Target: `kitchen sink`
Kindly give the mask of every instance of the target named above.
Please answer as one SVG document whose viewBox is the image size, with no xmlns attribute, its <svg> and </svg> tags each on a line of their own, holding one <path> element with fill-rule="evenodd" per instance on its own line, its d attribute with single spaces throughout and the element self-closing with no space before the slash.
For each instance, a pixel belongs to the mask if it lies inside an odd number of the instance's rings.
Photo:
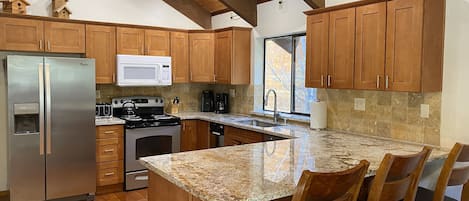
<svg viewBox="0 0 469 201">
<path fill-rule="evenodd" d="M 238 123 L 252 126 L 263 127 L 272 127 L 281 126 L 278 124 L 267 122 L 256 120 L 244 120 L 242 121 L 238 121 Z"/>
</svg>

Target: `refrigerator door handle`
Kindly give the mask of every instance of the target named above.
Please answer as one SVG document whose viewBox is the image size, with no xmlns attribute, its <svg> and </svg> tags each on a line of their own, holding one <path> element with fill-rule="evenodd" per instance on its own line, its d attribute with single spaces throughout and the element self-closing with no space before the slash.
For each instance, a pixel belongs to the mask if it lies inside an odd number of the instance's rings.
<svg viewBox="0 0 469 201">
<path fill-rule="evenodd" d="M 39 135 L 40 140 L 39 145 L 39 149 L 40 155 L 44 155 L 44 108 L 44 67 L 42 63 L 38 65 L 38 69 L 39 89 L 39 102 L 40 100 L 39 107 L 39 131 L 40 137 Z"/>
<path fill-rule="evenodd" d="M 45 103 L 46 111 L 46 150 L 48 155 L 52 154 L 51 145 L 51 119 L 52 121 L 51 114 L 51 91 L 50 70 L 50 66 L 49 64 L 45 64 L 45 95 L 46 99 Z"/>
</svg>

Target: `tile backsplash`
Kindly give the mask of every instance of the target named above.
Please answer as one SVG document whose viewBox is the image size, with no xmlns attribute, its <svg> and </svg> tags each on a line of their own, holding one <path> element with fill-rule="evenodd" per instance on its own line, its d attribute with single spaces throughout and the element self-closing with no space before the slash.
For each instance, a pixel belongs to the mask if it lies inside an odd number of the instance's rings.
<svg viewBox="0 0 469 201">
<path fill-rule="evenodd" d="M 440 127 L 441 105 L 441 93 L 418 93 L 396 92 L 370 91 L 350 90 L 318 89 L 318 98 L 328 102 L 328 128 L 335 130 L 354 132 L 415 142 L 436 145 L 440 145 Z M 354 109 L 354 102 L 355 98 L 361 98 L 365 99 L 365 111 L 359 111 Z M 429 118 L 420 118 L 420 112 L 421 104 L 428 104 L 430 108 Z"/>
<path fill-rule="evenodd" d="M 199 84 L 173 84 L 172 86 L 158 87 L 120 87 L 113 85 L 97 85 L 96 89 L 99 93 L 100 97 L 95 98 L 97 103 L 110 103 L 112 98 L 128 96 L 159 96 L 164 98 L 168 109 L 170 101 L 177 96 L 181 99 L 181 102 L 180 112 L 193 112 L 200 111 L 201 102 L 200 102 L 202 90 L 212 90 L 216 93 L 229 93 L 230 89 L 235 89 L 235 97 L 230 97 L 230 112 L 235 113 L 247 114 L 253 110 L 253 103 L 252 105 L 253 97 L 253 90 L 251 86 L 243 85 L 239 86 L 223 85 Z"/>
<path fill-rule="evenodd" d="M 441 93 L 416 93 L 351 90 L 319 89 L 317 91 L 318 98 L 328 102 L 328 128 L 334 130 L 353 132 L 376 136 L 386 137 L 420 143 L 435 145 L 440 145 Z M 254 109 L 254 105 L 262 109 L 262 86 L 246 85 L 237 86 L 227 85 L 199 84 L 173 84 L 175 85 L 164 87 L 119 87 L 112 85 L 97 85 L 97 88 L 100 92 L 100 97 L 97 97 L 97 102 L 110 102 L 112 98 L 126 96 L 160 96 L 165 98 L 167 106 L 175 96 L 180 97 L 181 103 L 180 112 L 191 112 L 200 111 L 200 97 L 203 90 L 212 90 L 216 93 L 230 93 L 231 88 L 235 90 L 235 96 L 230 98 L 230 112 L 238 114 L 250 114 Z M 359 111 L 354 109 L 354 102 L 355 98 L 360 98 L 365 99 L 365 111 Z M 430 108 L 429 118 L 420 118 L 420 112 L 421 104 L 428 104 Z M 259 90 L 260 93 L 254 93 Z"/>
</svg>

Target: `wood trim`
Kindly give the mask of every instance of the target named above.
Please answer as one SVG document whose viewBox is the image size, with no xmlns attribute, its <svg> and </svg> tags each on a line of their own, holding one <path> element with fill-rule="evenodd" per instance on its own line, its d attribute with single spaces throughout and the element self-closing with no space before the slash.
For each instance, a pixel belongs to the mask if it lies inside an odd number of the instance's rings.
<svg viewBox="0 0 469 201">
<path fill-rule="evenodd" d="M 247 31 L 251 31 L 252 29 L 253 28 L 245 27 L 229 27 L 225 28 L 214 30 L 214 32 L 222 32 L 232 30 L 238 30 L 243 31 L 243 30 Z"/>
<path fill-rule="evenodd" d="M 304 2 L 308 4 L 311 8 L 315 9 L 324 8 L 325 6 L 325 0 L 304 0 Z"/>
<path fill-rule="evenodd" d="M 91 21 L 82 20 L 66 19 L 51 17 L 38 16 L 30 15 L 21 15 L 17 14 L 1 13 L 0 11 L 0 17 L 4 17 L 20 19 L 27 19 L 40 20 L 54 22 L 61 22 L 72 23 L 85 24 L 94 25 L 113 26 L 124 27 L 133 28 L 150 29 L 161 30 L 174 31 L 187 32 L 187 30 L 182 29 L 178 29 L 166 27 L 160 27 L 141 25 L 130 24 L 116 23 L 107 22 Z"/>
<path fill-rule="evenodd" d="M 9 201 L 10 199 L 10 195 L 9 191 L 0 191 L 0 201 Z"/>
<path fill-rule="evenodd" d="M 218 0 L 221 2 L 226 6 L 237 14 L 247 22 L 253 26 L 254 27 L 258 26 L 257 25 L 257 2 L 250 0 Z"/>
<path fill-rule="evenodd" d="M 171 6 L 190 19 L 202 27 L 206 29 L 211 29 L 212 26 L 211 21 L 211 14 L 210 12 L 206 10 L 196 2 L 192 0 L 163 0 L 163 1 Z"/>
<path fill-rule="evenodd" d="M 96 195 L 101 195 L 106 194 L 119 192 L 123 192 L 124 187 L 123 183 L 118 184 L 103 186 L 97 186 L 96 191 Z"/>
<path fill-rule="evenodd" d="M 307 11 L 304 12 L 304 14 L 308 15 L 312 15 L 322 13 L 338 10 L 340 10 L 350 8 L 357 7 L 370 4 L 388 1 L 389 0 L 363 0 L 359 1 L 353 2 L 350 3 L 342 4 L 335 6 L 328 7 L 324 8 Z"/>
<path fill-rule="evenodd" d="M 211 13 L 213 17 L 214 16 L 218 15 L 232 11 L 231 9 L 227 8 L 225 9 L 216 11 Z M 258 6 L 260 4 L 266 3 L 271 1 L 273 0 L 258 0 L 257 2 Z"/>
</svg>

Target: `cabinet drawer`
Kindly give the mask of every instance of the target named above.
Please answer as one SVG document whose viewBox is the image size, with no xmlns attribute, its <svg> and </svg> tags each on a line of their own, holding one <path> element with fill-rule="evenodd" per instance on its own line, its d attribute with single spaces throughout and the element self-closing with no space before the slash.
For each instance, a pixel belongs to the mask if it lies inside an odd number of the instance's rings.
<svg viewBox="0 0 469 201">
<path fill-rule="evenodd" d="M 110 138 L 108 139 L 98 139 L 97 141 L 96 154 L 96 161 L 99 162 L 114 161 L 123 159 L 122 138 Z"/>
<path fill-rule="evenodd" d="M 96 127 L 97 140 L 98 139 L 115 138 L 119 138 L 123 137 L 123 126 L 121 125 L 115 125 L 111 126 L 100 126 Z"/>
<path fill-rule="evenodd" d="M 115 161 L 102 163 L 98 163 L 97 166 L 97 186 L 111 185 L 116 184 L 123 183 L 123 173 L 124 175 L 123 166 L 123 161 L 121 160 L 119 161 Z"/>
</svg>

